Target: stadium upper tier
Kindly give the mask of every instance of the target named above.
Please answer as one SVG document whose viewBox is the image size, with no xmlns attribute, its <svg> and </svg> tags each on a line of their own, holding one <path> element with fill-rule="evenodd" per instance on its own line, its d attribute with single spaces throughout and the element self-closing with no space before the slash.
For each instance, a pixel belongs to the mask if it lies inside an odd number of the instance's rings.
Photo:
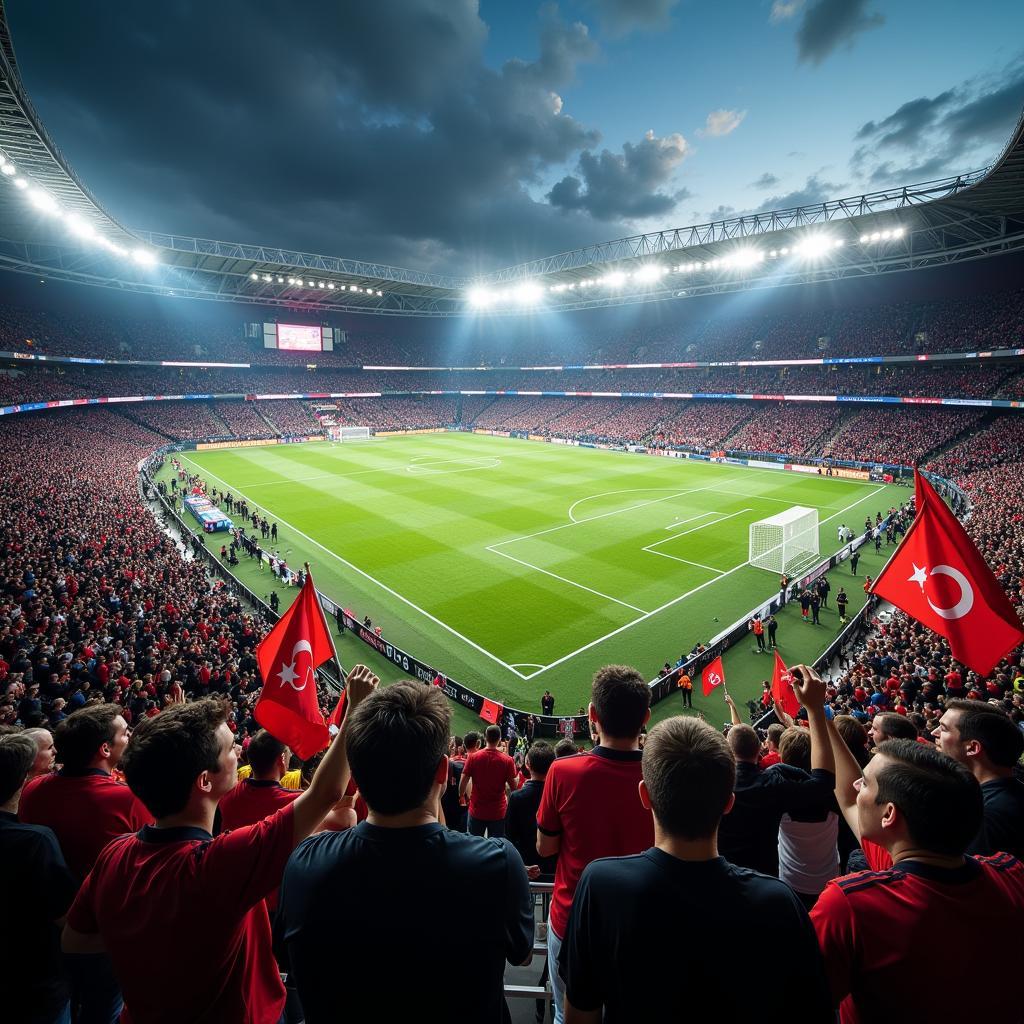
<svg viewBox="0 0 1024 1024">
<path fill-rule="evenodd" d="M 591 331 L 564 336 L 517 335 L 512 329 L 487 342 L 465 343 L 455 331 L 437 335 L 349 333 L 344 347 L 331 353 L 290 352 L 264 349 L 256 340 L 244 338 L 242 323 L 223 324 L 177 318 L 173 321 L 106 317 L 6 307 L 0 311 L 0 350 L 98 359 L 152 361 L 168 360 L 230 362 L 279 367 L 330 366 L 552 366 L 638 363 L 748 361 L 932 354 L 1014 348 L 1024 343 L 1024 289 L 984 295 L 916 303 L 882 304 L 742 317 L 725 315 L 681 321 L 674 325 L 628 331 Z"/>
</svg>

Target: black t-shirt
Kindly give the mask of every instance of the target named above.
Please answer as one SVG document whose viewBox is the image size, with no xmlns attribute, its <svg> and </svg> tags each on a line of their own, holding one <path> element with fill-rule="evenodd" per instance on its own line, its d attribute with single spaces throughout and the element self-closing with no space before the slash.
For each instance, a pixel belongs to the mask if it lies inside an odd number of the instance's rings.
<svg viewBox="0 0 1024 1024">
<path fill-rule="evenodd" d="M 545 695 L 541 699 L 542 710 L 544 715 L 552 715 L 554 710 L 555 702 L 554 697 Z"/>
<path fill-rule="evenodd" d="M 441 800 L 446 825 L 450 829 L 457 831 L 465 832 L 467 828 L 467 807 L 460 802 L 459 789 L 464 766 L 464 762 L 450 759 L 447 785 Z"/>
<path fill-rule="evenodd" d="M 558 855 L 542 858 L 536 850 L 537 815 L 544 789 L 544 781 L 530 779 L 520 789 L 509 794 L 506 815 L 506 837 L 516 848 L 526 865 L 539 865 L 543 880 L 553 880 Z"/>
<path fill-rule="evenodd" d="M 534 914 L 525 867 L 513 846 L 503 839 L 486 839 L 448 830 L 437 823 L 402 829 L 381 828 L 365 821 L 348 831 L 320 833 L 302 842 L 291 855 L 280 890 L 276 934 L 287 946 L 292 970 L 308 1024 L 365 1019 L 422 1019 L 427 1009 L 431 1020 L 501 1022 L 503 1010 L 503 977 L 505 961 L 522 964 L 530 953 L 534 937 Z M 453 912 L 472 926 L 457 952 L 457 979 L 454 983 L 445 959 Z"/>
<path fill-rule="evenodd" d="M 831 809 L 835 779 L 833 773 L 817 770 L 808 774 L 793 766 L 775 765 L 762 772 L 751 763 L 742 762 L 737 765 L 734 808 L 721 821 L 718 843 L 721 854 L 730 862 L 770 875 L 778 875 L 778 829 L 783 814 L 790 812 L 813 812 Z"/>
<path fill-rule="evenodd" d="M 10 1014 L 9 1019 L 26 1023 L 52 1021 L 68 999 L 59 944 L 59 931 L 54 922 L 65 915 L 76 893 L 77 885 L 66 865 L 55 835 L 49 827 L 20 823 L 14 814 L 0 811 L 0 860 L 9 883 L 4 894 L 4 927 L 0 928 L 0 962 L 9 981 L 4 998 L 4 1014 Z"/>
<path fill-rule="evenodd" d="M 604 1006 L 604 1024 L 639 1021 L 680 1021 L 700 1017 L 701 993 L 710 993 L 715 1019 L 726 1021 L 835 1021 L 816 935 L 805 910 L 791 889 L 780 881 L 734 865 L 723 858 L 687 863 L 654 847 L 635 856 L 594 860 L 585 870 L 577 888 L 559 962 L 568 1000 L 576 1009 L 592 1011 Z M 768 997 L 761 981 L 774 950 L 785 950 L 785 959 L 799 974 L 799 1002 Z"/>
<path fill-rule="evenodd" d="M 992 855 L 998 852 L 1009 853 L 1024 861 L 1024 784 L 1012 777 L 985 782 L 981 786 L 984 803 L 984 809 L 982 826 L 966 853 L 974 855 Z"/>
</svg>

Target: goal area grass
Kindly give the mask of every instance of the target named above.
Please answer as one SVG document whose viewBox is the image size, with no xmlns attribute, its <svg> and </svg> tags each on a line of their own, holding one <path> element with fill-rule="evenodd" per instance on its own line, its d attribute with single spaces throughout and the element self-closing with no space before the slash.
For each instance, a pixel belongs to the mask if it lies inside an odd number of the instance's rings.
<svg viewBox="0 0 1024 1024">
<path fill-rule="evenodd" d="M 278 544 L 263 543 L 296 569 L 309 560 L 319 589 L 361 618 L 368 614 L 389 641 L 479 692 L 517 708 L 538 712 L 546 688 L 556 697 L 556 713 L 572 714 L 587 703 L 592 673 L 609 662 L 635 665 L 647 679 L 699 643 L 708 641 L 778 590 L 778 575 L 748 565 L 748 525 L 795 505 L 818 509 L 821 557 L 840 548 L 836 533 L 841 523 L 862 534 L 865 519 L 907 499 L 907 490 L 873 483 L 461 433 L 395 436 L 373 444 L 314 443 L 181 452 L 184 468 L 200 474 L 209 486 L 228 491 L 279 524 Z M 780 616 L 779 649 L 789 664 L 816 658 L 840 630 L 834 599 L 840 585 L 846 586 L 852 613 L 863 605 L 863 574 L 876 574 L 889 550 L 864 550 L 857 579 L 845 563 L 831 572 L 832 598 L 817 627 L 804 624 L 791 606 Z M 770 657 L 753 655 L 753 639 L 738 644 L 726 655 L 727 684 L 739 702 L 760 695 L 761 680 L 770 676 Z M 403 673 L 350 635 L 338 650 L 346 666 L 364 660 L 392 682 Z M 276 580 L 242 555 L 237 574 L 257 595 L 268 595 Z M 693 702 L 715 725 L 724 718 L 720 696 L 704 701 L 697 689 Z M 657 706 L 655 719 L 680 710 L 675 696 Z M 461 708 L 456 731 L 480 723 Z M 227 534 L 207 535 L 207 546 L 218 549 Z M 284 608 L 295 591 L 276 585 Z"/>
</svg>

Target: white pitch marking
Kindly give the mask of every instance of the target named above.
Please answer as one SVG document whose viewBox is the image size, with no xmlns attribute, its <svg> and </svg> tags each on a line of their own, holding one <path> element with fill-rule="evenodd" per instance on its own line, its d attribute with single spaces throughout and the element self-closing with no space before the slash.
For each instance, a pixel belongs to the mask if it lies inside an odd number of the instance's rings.
<svg viewBox="0 0 1024 1024">
<path fill-rule="evenodd" d="M 672 559 L 679 562 L 704 569 L 722 575 L 724 571 L 717 568 L 683 558 L 677 556 L 654 550 L 652 545 L 641 549 L 653 554 Z"/>
<path fill-rule="evenodd" d="M 588 592 L 604 599 L 638 612 L 645 613 L 645 610 L 559 575 L 501 551 L 496 550 L 492 545 L 485 549 L 515 562 L 525 567 L 529 568 L 574 587 Z"/>
<path fill-rule="evenodd" d="M 726 515 L 712 523 L 704 523 L 698 526 L 693 527 L 680 533 L 674 533 L 673 536 L 656 542 L 643 549 L 644 550 L 674 541 L 678 538 L 707 528 L 711 526 L 716 526 L 730 519 L 748 512 L 755 511 L 751 508 L 745 508 L 731 514 Z"/>
<path fill-rule="evenodd" d="M 696 521 L 697 519 L 704 518 L 711 515 L 721 514 L 712 510 L 677 522 L 665 527 L 665 531 L 671 531 L 690 522 Z"/>
<path fill-rule="evenodd" d="M 280 523 L 284 525 L 331 557 L 421 614 L 454 636 L 470 645 L 471 647 L 524 680 L 528 678 L 513 667 L 410 600 L 390 587 L 332 551 L 267 508 L 251 500 L 249 503 L 271 515 Z M 180 458 L 196 467 L 203 475 L 217 479 L 223 484 L 228 485 L 227 481 L 182 454 Z M 243 497 L 245 492 L 238 491 Z"/>
</svg>

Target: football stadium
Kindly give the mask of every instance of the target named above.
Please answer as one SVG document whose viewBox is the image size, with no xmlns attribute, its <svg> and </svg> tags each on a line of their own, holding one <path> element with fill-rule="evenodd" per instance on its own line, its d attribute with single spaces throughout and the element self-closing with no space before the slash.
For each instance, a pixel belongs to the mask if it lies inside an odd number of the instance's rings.
<svg viewBox="0 0 1024 1024">
<path fill-rule="evenodd" d="M 569 2 L 556 6 L 402 0 L 277 12 L 236 3 L 113 10 L 0 2 L 0 852 L 9 882 L 0 952 L 12 975 L 0 1017 L 21 1024 L 294 1023 L 418 1016 L 434 1021 L 664 1021 L 698 1013 L 715 1020 L 1020 1020 L 1014 985 L 929 988 L 936 935 L 967 927 L 1009 963 L 1024 950 L 1024 556 L 1024 79 L 1022 11 L 1000 0 L 982 3 L 959 35 L 880 0 L 778 0 L 697 14 L 676 3 Z M 764 971 L 768 934 L 793 973 L 792 999 L 736 976 Z M 722 34 L 736 33 L 736 53 L 711 60 Z"/>
</svg>

